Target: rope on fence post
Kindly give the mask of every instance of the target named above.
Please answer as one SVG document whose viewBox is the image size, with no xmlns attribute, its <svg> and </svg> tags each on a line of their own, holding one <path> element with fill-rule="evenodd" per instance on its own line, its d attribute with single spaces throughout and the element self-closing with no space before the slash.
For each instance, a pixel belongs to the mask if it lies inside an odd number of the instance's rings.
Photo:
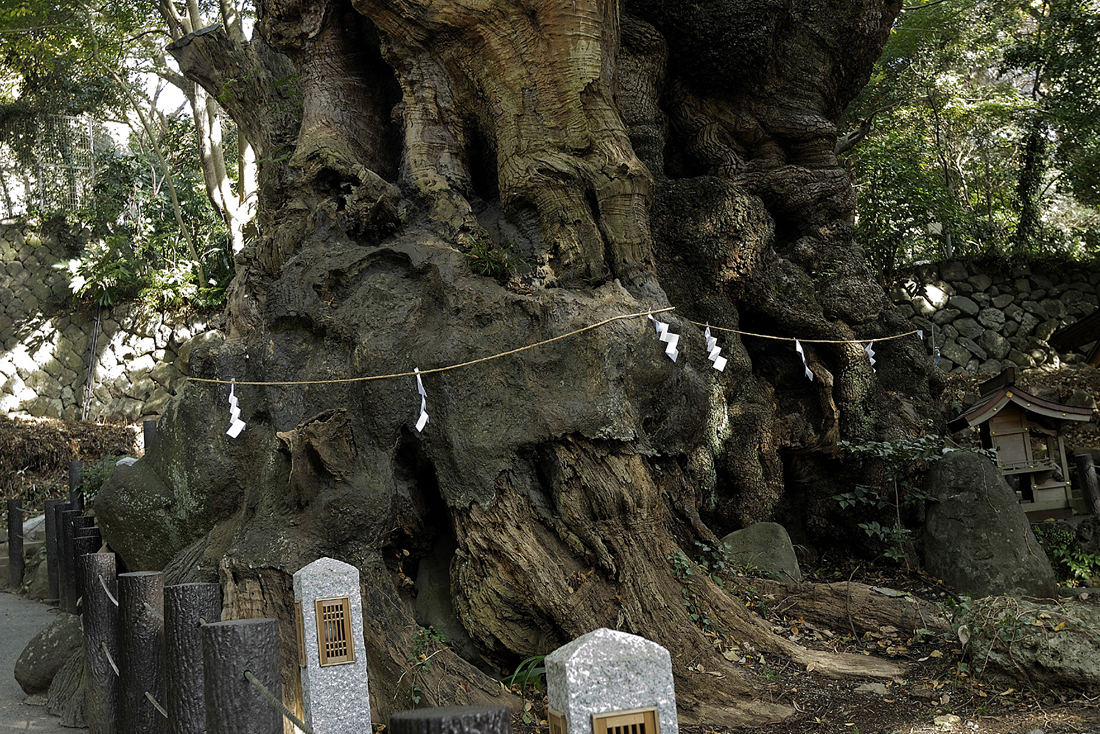
<svg viewBox="0 0 1100 734">
<path fill-rule="evenodd" d="M 169 719 L 168 712 L 158 703 L 150 692 L 146 691 L 144 695 L 154 707 L 165 719 Z"/>
<path fill-rule="evenodd" d="M 271 693 L 251 672 L 246 670 L 244 673 L 245 678 L 252 684 L 267 702 L 289 720 L 305 734 L 314 734 L 313 730 L 309 726 L 299 719 L 291 712 L 279 701 Z"/>
<path fill-rule="evenodd" d="M 160 613 L 153 607 L 147 602 L 143 602 L 145 608 L 148 611 L 158 619 L 163 622 L 165 620 L 164 616 Z"/>
<path fill-rule="evenodd" d="M 116 676 L 120 674 L 117 666 L 110 654 L 107 645 L 104 640 L 101 645 L 107 660 L 108 661 Z"/>
<path fill-rule="evenodd" d="M 118 605 L 118 601 L 111 593 L 108 589 L 105 581 L 102 575 L 99 576 L 99 581 L 102 587 L 110 601 L 117 607 Z M 117 668 L 116 671 L 117 674 Z"/>
</svg>

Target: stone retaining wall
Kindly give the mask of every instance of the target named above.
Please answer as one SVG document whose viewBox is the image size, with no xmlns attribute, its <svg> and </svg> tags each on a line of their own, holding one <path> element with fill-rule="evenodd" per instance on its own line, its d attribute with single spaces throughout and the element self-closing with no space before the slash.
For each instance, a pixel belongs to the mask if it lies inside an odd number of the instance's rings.
<svg viewBox="0 0 1100 734">
<path fill-rule="evenodd" d="M 1050 270 L 1018 266 L 1002 272 L 989 272 L 955 261 L 920 266 L 902 279 L 889 293 L 899 310 L 925 330 L 928 343 L 934 332 L 936 346 L 940 351 L 940 366 L 943 371 L 997 373 L 1010 366 L 1029 368 L 1042 365 L 1057 366 L 1064 362 L 1083 361 L 1083 353 L 1059 354 L 1046 342 L 1055 331 L 1073 323 L 1095 310 L 1100 300 L 1100 272 L 1076 266 Z"/>
<path fill-rule="evenodd" d="M 186 376 L 190 349 L 200 341 L 222 338 L 219 331 L 209 329 L 208 316 L 186 316 L 167 320 L 163 315 L 146 313 L 131 304 L 101 310 L 97 335 L 97 308 L 72 302 L 67 273 L 52 266 L 75 256 L 82 246 L 78 238 L 65 234 L 39 235 L 32 226 L 17 220 L 0 221 L 0 413 L 73 419 L 81 418 L 91 362 L 95 364 L 86 418 L 130 422 L 159 413 Z"/>
</svg>

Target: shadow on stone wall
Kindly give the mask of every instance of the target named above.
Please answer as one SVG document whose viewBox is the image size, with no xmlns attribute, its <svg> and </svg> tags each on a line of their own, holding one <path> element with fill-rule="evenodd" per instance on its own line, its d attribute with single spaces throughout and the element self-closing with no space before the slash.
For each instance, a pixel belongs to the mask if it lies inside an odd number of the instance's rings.
<svg viewBox="0 0 1100 734">
<path fill-rule="evenodd" d="M 221 339 L 221 333 L 210 328 L 209 316 L 166 317 L 162 314 L 146 313 L 129 303 L 101 310 L 72 301 L 67 274 L 53 266 L 74 257 L 83 246 L 78 236 L 65 233 L 40 234 L 27 222 L 8 220 L 0 223 L 0 413 L 80 420 L 86 409 L 86 419 L 131 422 L 159 414 L 186 378 L 190 351 L 197 342 Z M 92 387 L 86 396 L 90 373 Z"/>
</svg>

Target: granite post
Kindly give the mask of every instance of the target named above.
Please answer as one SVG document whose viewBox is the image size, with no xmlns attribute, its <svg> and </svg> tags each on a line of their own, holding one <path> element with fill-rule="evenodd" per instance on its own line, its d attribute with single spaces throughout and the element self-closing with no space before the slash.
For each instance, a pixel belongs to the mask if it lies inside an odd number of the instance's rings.
<svg viewBox="0 0 1100 734">
<path fill-rule="evenodd" d="M 320 558 L 294 573 L 293 583 L 297 614 L 301 614 L 299 663 L 302 667 L 301 680 L 305 719 L 316 734 L 357 734 L 371 730 L 366 657 L 362 648 L 364 635 L 358 570 L 354 566 L 329 558 Z"/>
<path fill-rule="evenodd" d="M 391 716 L 388 730 L 393 734 L 438 734 L 443 731 L 449 734 L 511 734 L 511 711 L 507 707 L 499 706 L 478 705 L 472 706 L 443 707 L 409 710 L 396 713 Z"/>
<path fill-rule="evenodd" d="M 564 734 L 588 734 L 593 731 L 592 716 L 653 707 L 657 709 L 655 718 L 661 734 L 678 734 L 678 724 L 670 654 L 665 648 L 641 637 L 618 631 L 601 628 L 582 636 L 547 655 L 544 662 L 546 671 L 548 702 L 551 716 L 561 715 Z"/>
</svg>

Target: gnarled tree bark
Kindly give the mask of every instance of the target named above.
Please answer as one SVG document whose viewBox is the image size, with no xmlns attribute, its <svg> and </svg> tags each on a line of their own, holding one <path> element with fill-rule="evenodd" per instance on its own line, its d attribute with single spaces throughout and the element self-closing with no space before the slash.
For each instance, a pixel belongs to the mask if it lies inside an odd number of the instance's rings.
<svg viewBox="0 0 1100 734">
<path fill-rule="evenodd" d="M 345 558 L 362 571 L 375 708 L 380 717 L 408 703 L 415 685 L 423 703 L 499 703 L 500 687 L 483 672 L 508 668 L 601 625 L 640 634 L 672 648 L 683 718 L 718 725 L 772 720 L 792 710 L 756 698 L 752 682 L 721 656 L 717 640 L 742 641 L 837 676 L 894 676 L 903 671 L 892 662 L 815 653 L 781 637 L 703 575 L 694 576 L 695 613 L 685 607 L 675 559 L 735 528 L 761 520 L 781 520 L 805 545 L 827 545 L 839 519 L 833 496 L 853 480 L 836 458 L 836 440 L 900 437 L 932 414 L 927 361 L 915 336 L 880 343 L 877 375 L 856 340 L 905 333 L 852 241 L 855 194 L 835 155 L 838 116 L 866 79 L 900 5 L 899 0 L 666 2 L 595 0 L 324 0 L 261 0 L 257 39 L 245 46 L 216 31 L 195 33 L 172 46 L 184 72 L 214 95 L 235 84 L 227 108 L 262 150 L 261 239 L 239 257 L 227 345 L 191 355 L 194 376 L 235 380 L 247 430 L 233 441 L 209 411 L 224 404 L 229 386 L 195 382 L 166 410 L 155 449 L 144 459 L 181 507 L 225 507 L 212 530 L 165 515 L 181 545 L 172 573 L 195 581 L 221 577 L 228 616 L 278 617 L 284 641 L 293 640 L 287 593 L 289 575 L 321 554 Z M 671 306 L 682 355 L 671 363 L 644 317 L 618 321 L 520 353 L 423 377 L 430 421 L 421 433 L 414 428 L 421 400 L 409 371 L 453 365 L 555 338 L 606 319 Z M 790 343 L 722 332 L 725 373 L 712 370 L 697 322 L 788 338 L 834 340 L 805 346 L 812 383 Z M 112 479 L 96 509 L 112 547 L 124 548 L 126 483 Z M 264 112 L 280 101 L 271 67 L 293 65 L 301 113 L 292 141 L 285 119 Z M 439 651 L 418 627 L 445 624 L 467 639 Z M 284 660 L 284 691 L 293 698 L 295 669 L 289 652 Z M 131 568 L 142 567 L 141 548 L 123 551 Z M 349 382 L 316 382 L 393 374 L 404 377 Z M 232 71 L 254 63 L 267 70 L 247 77 Z M 415 596 L 445 600 L 432 611 Z M 698 664 L 724 678 L 692 673 Z"/>
</svg>

